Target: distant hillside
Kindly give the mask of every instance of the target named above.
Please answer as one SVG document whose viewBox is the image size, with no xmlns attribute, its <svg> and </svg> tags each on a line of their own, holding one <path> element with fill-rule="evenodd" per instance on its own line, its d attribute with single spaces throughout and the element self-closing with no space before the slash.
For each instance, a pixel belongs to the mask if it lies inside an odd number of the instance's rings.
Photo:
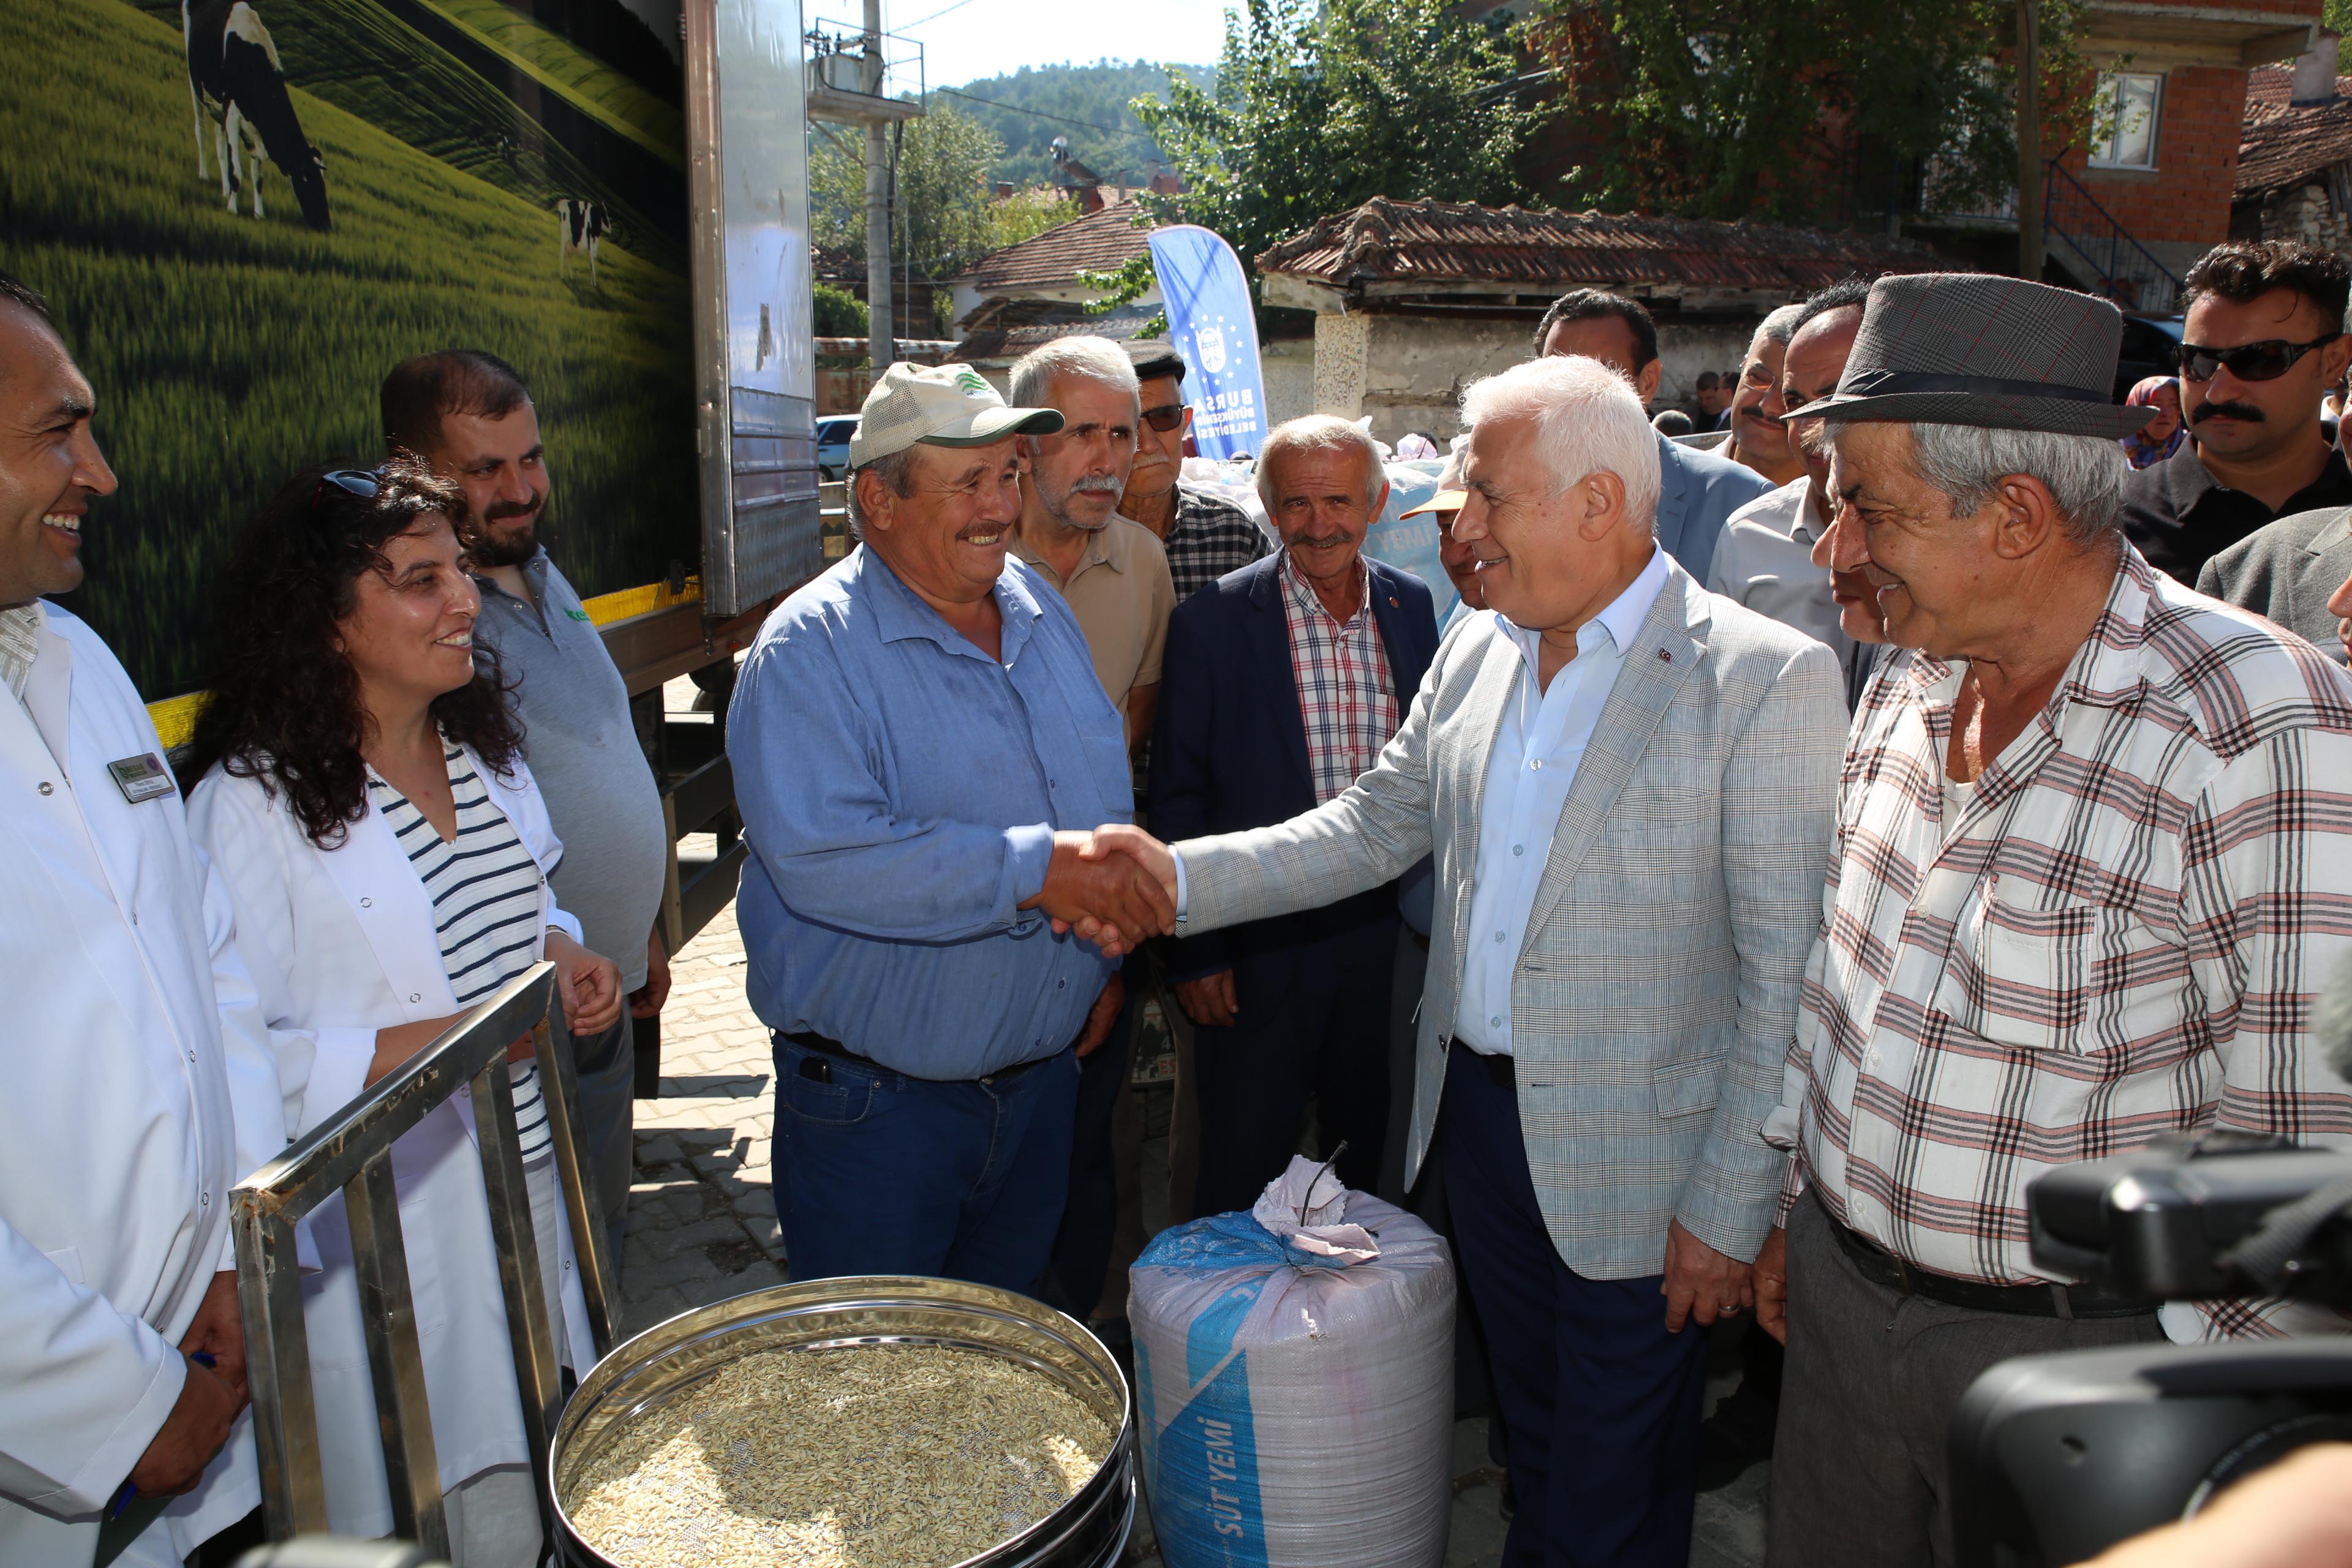
<svg viewBox="0 0 2352 1568">
<path fill-rule="evenodd" d="M 953 106 L 978 118 L 1003 140 L 1007 153 L 992 172 L 994 178 L 1024 185 L 1045 182 L 1052 166 L 1051 143 L 1057 135 L 1068 137 L 1071 154 L 1110 182 L 1124 176 L 1139 184 L 1161 165 L 1159 152 L 1127 107 L 1135 96 L 1166 96 L 1166 77 L 1160 66 L 1150 63 L 1102 60 L 1090 65 L 1025 68 L 1014 74 L 979 79 L 946 90 Z M 1179 66 L 1172 68 L 1205 89 L 1213 89 L 1217 70 L 1212 66 Z"/>
</svg>

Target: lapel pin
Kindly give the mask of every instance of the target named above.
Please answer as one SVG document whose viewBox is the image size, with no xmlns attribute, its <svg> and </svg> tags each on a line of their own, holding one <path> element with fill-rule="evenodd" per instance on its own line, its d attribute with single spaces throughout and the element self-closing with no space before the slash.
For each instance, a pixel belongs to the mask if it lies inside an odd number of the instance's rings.
<svg viewBox="0 0 2352 1568">
<path fill-rule="evenodd" d="M 1657 656 L 1662 662 L 1671 663 L 1673 657 L 1668 648 L 1661 647 L 1657 651 Z"/>
<path fill-rule="evenodd" d="M 1401 607 L 1400 603 L 1398 598 L 1394 596 L 1390 596 L 1388 601 L 1392 608 Z"/>
</svg>

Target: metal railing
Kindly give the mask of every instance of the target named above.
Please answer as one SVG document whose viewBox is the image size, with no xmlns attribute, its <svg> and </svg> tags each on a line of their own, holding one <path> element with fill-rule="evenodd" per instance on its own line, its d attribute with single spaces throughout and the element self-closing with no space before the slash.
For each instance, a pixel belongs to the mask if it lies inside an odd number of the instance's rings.
<svg viewBox="0 0 2352 1568">
<path fill-rule="evenodd" d="M 238 1279 L 267 1529 L 275 1542 L 329 1525 L 297 1251 L 295 1223 L 339 1192 L 344 1196 L 396 1536 L 446 1557 L 449 1542 L 391 1159 L 392 1145 L 443 1101 L 470 1091 L 525 1428 L 546 1540 L 554 1541 L 548 1458 L 562 1397 L 555 1336 L 562 1303 L 546 1303 L 517 1131 L 507 1047 L 530 1032 L 597 1354 L 614 1341 L 604 1226 L 572 1135 L 579 1117 L 573 1067 L 550 1027 L 555 970 L 540 962 L 231 1192 Z"/>
<path fill-rule="evenodd" d="M 2053 160 L 2048 165 L 2044 216 L 2045 240 L 2072 252 L 2071 270 L 2088 272 L 2085 280 L 2122 309 L 2165 316 L 2178 310 L 2182 280 L 2122 226 L 2072 174 Z"/>
</svg>

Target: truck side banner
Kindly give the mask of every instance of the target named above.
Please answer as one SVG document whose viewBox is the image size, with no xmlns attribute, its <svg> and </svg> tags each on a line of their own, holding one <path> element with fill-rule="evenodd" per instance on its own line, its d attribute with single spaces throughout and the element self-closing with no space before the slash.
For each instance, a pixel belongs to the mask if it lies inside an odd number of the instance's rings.
<svg viewBox="0 0 2352 1568">
<path fill-rule="evenodd" d="M 1218 459 L 1258 453 L 1267 432 L 1258 339 L 1246 278 L 1232 247 L 1219 236 L 1199 226 L 1177 225 L 1153 230 L 1148 242 L 1174 342 L 1186 365 L 1186 396 L 1194 412 L 1192 432 L 1199 455 Z"/>
<path fill-rule="evenodd" d="M 24 69 L 0 104 L 0 265 L 44 292 L 98 396 L 97 432 L 122 489 L 94 507 L 86 536 L 88 580 L 64 602 L 100 627 L 151 700 L 198 682 L 207 585 L 234 531 L 292 472 L 323 459 L 374 460 L 382 451 L 377 388 L 403 358 L 452 345 L 484 349 L 514 364 L 532 390 L 553 483 L 543 531 L 562 569 L 592 597 L 697 570 L 700 555 L 683 46 L 679 0 L 5 0 L 0 38 Z M 766 263 L 805 293 L 805 258 Z"/>
</svg>

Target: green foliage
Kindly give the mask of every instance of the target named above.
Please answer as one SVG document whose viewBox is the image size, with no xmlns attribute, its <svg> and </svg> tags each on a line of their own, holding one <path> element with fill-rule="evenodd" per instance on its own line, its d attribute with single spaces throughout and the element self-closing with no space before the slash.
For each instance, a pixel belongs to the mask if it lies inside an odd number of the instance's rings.
<svg viewBox="0 0 2352 1568">
<path fill-rule="evenodd" d="M 1002 148 L 992 132 L 977 121 L 939 100 L 925 116 L 903 122 L 894 134 L 897 195 L 892 239 L 894 267 L 911 266 L 918 278 L 950 278 L 994 247 L 986 171 Z M 813 126 L 810 170 L 813 237 L 817 244 L 862 255 L 866 245 L 864 138 Z"/>
<path fill-rule="evenodd" d="M 1227 11 L 1223 55 L 1213 91 L 1171 79 L 1169 102 L 1139 98 L 1133 110 L 1184 177 L 1185 194 L 1153 202 L 1164 216 L 1213 228 L 1249 263 L 1268 246 L 1319 218 L 1379 195 L 1507 204 L 1526 195 L 1515 172 L 1516 158 L 1544 115 L 1517 103 L 1509 87 L 1517 68 L 1509 31 L 1495 23 L 1468 20 L 1446 0 L 1250 0 L 1245 13 Z"/>
<path fill-rule="evenodd" d="M 1843 220 L 1906 199 L 1893 170 L 1916 170 L 1935 158 L 1932 202 L 1943 210 L 1967 210 L 2014 184 L 2015 158 L 2010 75 L 1993 62 L 2013 34 L 2013 11 L 1990 0 L 1538 0 L 1528 35 L 1573 86 L 1573 113 L 1599 159 L 1570 176 L 1569 204 L 1685 216 L 1802 223 Z M 2074 20 L 2045 0 L 2044 42 L 2062 68 Z M 2073 88 L 2054 68 L 2048 79 Z"/>
<path fill-rule="evenodd" d="M 1049 183 L 1054 166 L 1050 145 L 1056 137 L 1066 138 L 1070 154 L 1109 182 L 1144 183 L 1165 160 L 1130 106 L 1137 97 L 1167 98 L 1171 72 L 1180 72 L 1197 86 L 1213 87 L 1217 74 L 1213 68 L 1105 60 L 1089 64 L 1024 68 L 1011 75 L 980 79 L 941 91 L 956 108 L 980 120 L 999 137 L 1004 150 L 992 165 L 991 177 L 1024 187 Z"/>
<path fill-rule="evenodd" d="M 988 247 L 991 251 L 1004 248 L 1083 216 L 1077 201 L 1045 185 L 1014 191 L 1013 195 L 988 204 Z"/>
<path fill-rule="evenodd" d="M 266 220 L 226 212 L 216 172 L 199 177 L 177 12 L 144 15 L 121 0 L 9 0 L 0 6 L 0 46 L 19 59 L 71 59 L 73 72 L 30 72 L 0 103 L 0 263 L 49 294 L 66 337 L 100 395 L 97 432 L 122 482 L 93 512 L 85 546 L 89 577 L 66 602 L 105 634 L 150 699 L 186 690 L 194 681 L 205 587 L 228 536 L 289 472 L 310 461 L 377 450 L 376 387 L 399 358 L 454 343 L 478 345 L 513 361 L 531 382 L 551 452 L 558 561 L 587 595 L 654 580 L 698 552 L 688 280 L 648 259 L 633 234 L 607 238 L 593 284 L 578 258 L 559 272 L 554 216 L 539 199 L 547 166 L 527 147 L 511 165 L 484 148 L 528 123 L 449 58 L 371 4 L 329 0 L 275 8 L 268 20 L 296 83 L 310 80 L 294 61 L 319 59 L 316 27 L 342 30 L 353 48 L 396 59 L 422 109 L 397 134 L 299 86 L 292 95 L 307 137 L 323 151 L 334 226 L 325 235 L 303 227 L 280 174 L 265 175 Z M 411 132 L 469 147 L 497 179 L 446 162 L 403 138 Z M 371 88 L 391 114 L 401 93 Z M 356 69 L 333 87 L 358 91 Z"/>
<path fill-rule="evenodd" d="M 819 282 L 814 285 L 814 333 L 821 337 L 866 337 L 870 330 L 867 305 L 848 291 L 830 284 Z"/>
<path fill-rule="evenodd" d="M 1150 252 L 1124 261 L 1118 268 L 1104 271 L 1079 270 L 1076 279 L 1082 287 L 1099 291 L 1098 297 L 1087 302 L 1085 308 L 1089 315 L 1105 315 L 1135 300 L 1157 288 L 1156 271 Z M 1157 339 L 1169 329 L 1164 307 L 1133 334 L 1141 339 Z"/>
</svg>

